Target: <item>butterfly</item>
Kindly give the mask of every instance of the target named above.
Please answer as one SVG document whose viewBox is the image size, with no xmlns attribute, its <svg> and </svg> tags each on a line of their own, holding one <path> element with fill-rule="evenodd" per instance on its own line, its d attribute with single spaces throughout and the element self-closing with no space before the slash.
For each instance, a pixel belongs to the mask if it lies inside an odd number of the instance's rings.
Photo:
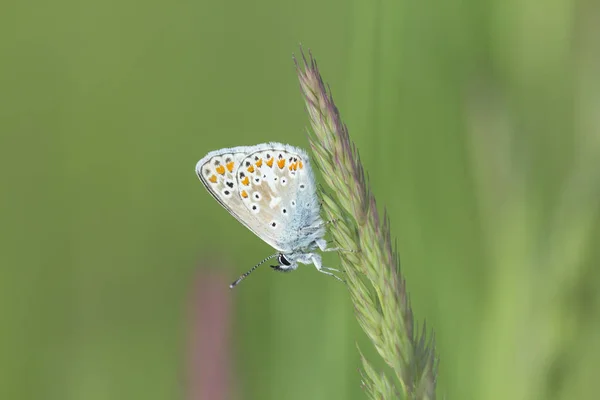
<svg viewBox="0 0 600 400">
<path fill-rule="evenodd" d="M 317 194 L 317 188 L 307 153 L 301 149 L 290 145 L 275 143 L 265 143 L 252 146 L 243 146 L 222 149 L 210 152 L 196 164 L 196 173 L 210 194 L 233 216 L 261 239 L 274 248 L 277 252 L 261 261 L 231 284 L 230 288 L 234 287 L 267 260 L 277 258 L 277 265 L 270 266 L 276 271 L 287 272 L 297 269 L 299 263 L 306 264 L 313 264 L 319 272 L 341 279 L 331 272 L 340 272 L 336 269 L 324 267 L 320 255 L 314 251 L 335 251 L 340 249 L 327 247 L 325 223 L 320 215 L 321 206 Z"/>
</svg>

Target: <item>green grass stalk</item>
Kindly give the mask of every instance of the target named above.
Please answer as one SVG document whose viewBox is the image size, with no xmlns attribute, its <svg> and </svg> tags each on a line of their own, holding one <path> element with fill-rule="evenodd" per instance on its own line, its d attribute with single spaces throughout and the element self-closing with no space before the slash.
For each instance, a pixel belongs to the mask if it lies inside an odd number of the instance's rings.
<svg viewBox="0 0 600 400">
<path fill-rule="evenodd" d="M 309 137 L 313 155 L 313 163 L 321 172 L 330 194 L 323 193 L 323 208 L 328 217 L 336 223 L 330 224 L 330 233 L 338 246 L 355 252 L 340 252 L 341 263 L 347 278 L 347 284 L 358 322 L 393 373 L 391 379 L 386 372 L 377 373 L 361 352 L 363 386 L 371 399 L 435 399 L 436 380 L 438 360 L 435 351 L 433 335 L 427 337 L 425 323 L 420 331 L 414 327 L 413 315 L 407 293 L 405 281 L 400 272 L 398 252 L 392 245 L 389 220 L 385 212 L 382 219 L 379 214 L 356 148 L 350 139 L 347 127 L 342 121 L 330 91 L 323 82 L 316 62 L 310 53 L 308 60 L 302 51 L 302 62 L 295 61 L 301 89 L 310 119 Z"/>
</svg>

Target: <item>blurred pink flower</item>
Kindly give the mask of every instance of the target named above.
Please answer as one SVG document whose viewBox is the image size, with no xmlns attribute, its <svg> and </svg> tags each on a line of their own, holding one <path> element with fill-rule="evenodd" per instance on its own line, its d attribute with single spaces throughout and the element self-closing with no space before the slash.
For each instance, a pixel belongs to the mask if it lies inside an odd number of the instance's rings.
<svg viewBox="0 0 600 400">
<path fill-rule="evenodd" d="M 188 362 L 188 400 L 223 400 L 230 399 L 233 391 L 231 387 L 231 359 L 230 322 L 232 311 L 231 294 L 227 277 L 218 272 L 212 271 L 202 268 L 196 276 L 191 295 L 190 314 L 190 332 L 188 342 L 189 355 Z"/>
</svg>

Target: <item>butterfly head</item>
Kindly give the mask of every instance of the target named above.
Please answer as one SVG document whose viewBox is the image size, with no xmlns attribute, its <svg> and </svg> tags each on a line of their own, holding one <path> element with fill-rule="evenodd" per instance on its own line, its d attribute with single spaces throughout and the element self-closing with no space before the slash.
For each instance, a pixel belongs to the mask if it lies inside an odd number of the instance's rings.
<svg viewBox="0 0 600 400">
<path fill-rule="evenodd" d="M 295 253 L 291 253 L 285 254 L 280 252 L 277 256 L 278 265 L 270 265 L 274 270 L 282 272 L 287 272 L 295 270 L 298 266 Z"/>
</svg>

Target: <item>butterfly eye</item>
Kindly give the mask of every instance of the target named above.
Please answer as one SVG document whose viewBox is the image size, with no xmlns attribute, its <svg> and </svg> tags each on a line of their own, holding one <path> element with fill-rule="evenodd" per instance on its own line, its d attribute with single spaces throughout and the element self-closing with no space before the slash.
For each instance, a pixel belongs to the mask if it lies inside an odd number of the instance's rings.
<svg viewBox="0 0 600 400">
<path fill-rule="evenodd" d="M 282 254 L 279 254 L 278 259 L 279 264 L 281 265 L 290 266 L 291 264 L 287 258 Z"/>
</svg>

